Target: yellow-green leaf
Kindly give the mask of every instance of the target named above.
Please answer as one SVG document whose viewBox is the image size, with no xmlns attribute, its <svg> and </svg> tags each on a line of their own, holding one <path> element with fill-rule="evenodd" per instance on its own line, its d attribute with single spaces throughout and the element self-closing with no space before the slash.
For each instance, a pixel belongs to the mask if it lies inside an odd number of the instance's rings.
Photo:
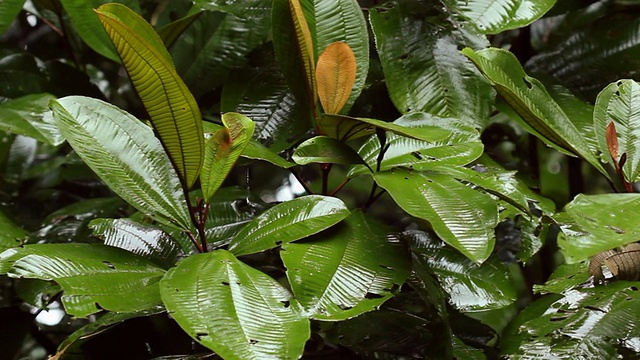
<svg viewBox="0 0 640 360">
<path fill-rule="evenodd" d="M 144 19 L 123 5 L 113 3 L 100 6 L 97 11 L 101 21 L 118 52 L 135 88 L 139 95 L 150 117 L 151 122 L 168 154 L 183 184 L 187 187 L 191 187 L 197 179 L 202 165 L 204 143 L 201 116 L 198 106 L 193 96 L 177 73 L 170 56 L 156 32 Z"/>
<path fill-rule="evenodd" d="M 356 72 L 357 68 L 355 55 L 349 45 L 343 42 L 335 42 L 326 47 L 318 59 L 316 70 L 316 77 L 318 96 L 325 113 L 334 114 L 338 114 L 342 109 L 348 100 L 356 78 Z"/>
<path fill-rule="evenodd" d="M 310 102 L 314 105 L 317 92 L 316 90 L 315 69 L 315 59 L 313 43 L 311 33 L 300 3 L 300 0 L 289 0 L 289 5 L 295 29 L 298 44 L 305 70 Z"/>
</svg>

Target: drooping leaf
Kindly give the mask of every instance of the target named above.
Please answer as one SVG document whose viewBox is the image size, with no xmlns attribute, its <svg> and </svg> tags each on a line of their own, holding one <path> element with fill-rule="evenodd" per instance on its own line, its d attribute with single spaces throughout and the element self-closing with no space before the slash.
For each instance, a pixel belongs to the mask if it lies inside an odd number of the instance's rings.
<svg viewBox="0 0 640 360">
<path fill-rule="evenodd" d="M 29 278 L 55 281 L 64 289 L 62 300 L 68 313 L 81 318 L 103 309 L 122 312 L 132 312 L 149 309 L 161 304 L 158 282 L 166 271 L 143 258 L 121 249 L 99 244 L 38 244 L 7 250 L 0 254 L 0 272 L 16 278 Z"/>
<path fill-rule="evenodd" d="M 554 6 L 557 0 L 445 0 L 446 4 L 462 14 L 466 18 L 476 25 L 480 31 L 486 34 L 497 34 L 509 30 L 524 27 L 541 17 Z"/>
<path fill-rule="evenodd" d="M 170 161 L 162 146 L 151 129 L 129 114 L 110 104 L 94 99 L 76 96 L 53 100 L 50 104 L 60 131 L 81 158 L 113 191 L 138 210 L 168 224 L 172 222 L 184 229 L 190 229 L 190 220 L 183 193 L 177 174 L 169 165 Z"/>
<path fill-rule="evenodd" d="M 47 114 L 49 101 L 55 97 L 49 94 L 31 94 L 15 99 L 0 104 L 0 130 L 7 132 L 31 137 L 39 141 L 47 143 L 56 146 L 61 144 L 64 140 L 56 127 L 52 118 Z"/>
<path fill-rule="evenodd" d="M 203 195 L 205 202 L 209 202 L 224 180 L 250 141 L 255 128 L 253 121 L 245 116 L 238 113 L 226 113 L 222 115 L 222 121 L 225 127 L 217 132 L 208 140 L 205 148 L 203 168 L 200 177 Z"/>
<path fill-rule="evenodd" d="M 334 114 L 338 114 L 344 106 L 349 98 L 355 81 L 357 67 L 355 56 L 349 45 L 343 42 L 336 42 L 329 45 L 320 55 L 316 67 L 316 79 L 319 99 L 325 113 Z"/>
<path fill-rule="evenodd" d="M 480 157 L 483 151 L 483 145 L 479 138 L 479 133 L 472 126 L 453 118 L 443 118 L 425 113 L 407 114 L 394 121 L 394 125 L 400 125 L 409 132 L 416 128 L 423 128 L 422 132 L 428 132 L 432 129 L 444 130 L 449 134 L 438 141 L 427 142 L 393 134 L 387 134 L 386 145 L 388 146 L 381 164 L 382 171 L 401 166 L 418 170 L 429 167 L 434 164 L 451 165 L 465 165 Z M 380 150 L 380 141 L 373 137 L 367 140 L 358 151 L 360 155 L 371 168 L 375 168 Z M 367 167 L 356 165 L 349 170 L 349 177 L 368 172 Z"/>
<path fill-rule="evenodd" d="M 204 141 L 200 111 L 195 99 L 177 73 L 170 56 L 156 32 L 143 18 L 121 4 L 114 3 L 101 6 L 98 11 L 99 17 L 122 59 L 124 65 L 150 117 L 151 122 L 182 181 L 187 188 L 191 187 L 198 178 L 202 164 Z"/>
<path fill-rule="evenodd" d="M 11 25 L 22 8 L 25 0 L 5 0 L 0 3 L 0 34 L 4 33 L 7 28 Z"/>
<path fill-rule="evenodd" d="M 622 167 L 626 180 L 631 183 L 637 182 L 640 172 L 640 111 L 637 107 L 640 97 L 640 86 L 635 80 L 620 80 L 604 88 L 597 98 L 593 116 L 595 134 L 601 153 L 601 158 L 611 164 L 620 161 L 621 154 L 626 154 L 626 161 Z M 618 156 L 613 160 L 610 150 L 610 144 L 607 140 L 607 131 L 609 124 L 614 124 L 616 135 L 615 139 Z"/>
<path fill-rule="evenodd" d="M 152 225 L 143 224 L 129 219 L 95 219 L 88 226 L 93 230 L 93 234 L 103 240 L 105 245 L 111 246 L 123 249 L 145 258 L 166 269 L 175 264 L 180 257 L 184 256 L 179 244 L 166 233 L 160 229 Z"/>
<path fill-rule="evenodd" d="M 317 136 L 307 140 L 297 147 L 292 156 L 292 160 L 299 165 L 304 165 L 312 163 L 352 164 L 365 163 L 354 150 L 343 142 L 333 138 L 324 136 Z"/>
<path fill-rule="evenodd" d="M 4 212 L 0 211 L 0 229 L 3 229 L 0 233 L 0 251 L 11 248 L 16 247 L 22 244 L 23 239 L 27 237 L 27 231 L 22 228 L 16 224 L 4 214 Z"/>
<path fill-rule="evenodd" d="M 640 194 L 612 194 L 586 195 L 580 194 L 564 208 L 569 221 L 565 221 L 562 217 L 556 219 L 561 225 L 562 233 L 558 241 L 568 263 L 572 263 L 582 261 L 601 252 L 637 241 L 640 237 L 640 224 L 628 220 L 636 217 L 640 211 Z"/>
<path fill-rule="evenodd" d="M 296 359 L 301 356 L 305 343 L 310 336 L 309 321 L 300 314 L 299 305 L 289 292 L 276 281 L 265 274 L 238 261 L 231 253 L 224 250 L 219 250 L 204 254 L 198 254 L 184 259 L 163 278 L 160 287 L 163 301 L 169 313 L 188 334 L 201 344 L 213 350 L 218 355 L 226 359 L 252 359 L 256 360 L 269 358 Z"/>
<path fill-rule="evenodd" d="M 313 235 L 334 225 L 343 220 L 349 215 L 349 211 L 344 203 L 338 198 L 315 195 L 308 195 L 276 205 L 260 215 L 248 224 L 234 237 L 229 247 L 229 251 L 236 255 L 250 254 L 262 251 Z"/>
<path fill-rule="evenodd" d="M 306 241 L 283 244 L 281 255 L 293 293 L 303 307 L 306 315 L 315 319 L 335 321 L 351 318 L 374 309 L 391 297 L 408 276 L 409 270 L 409 261 L 403 249 L 396 243 L 390 242 L 387 238 L 388 228 L 371 219 L 361 212 L 354 212 L 341 224 Z"/>
<path fill-rule="evenodd" d="M 378 185 L 386 190 L 400 207 L 411 215 L 428 221 L 437 235 L 444 241 L 459 251 L 471 260 L 477 263 L 483 263 L 489 256 L 494 247 L 495 239 L 494 229 L 498 221 L 498 214 L 497 203 L 488 195 L 472 189 L 447 175 L 423 173 L 399 168 L 390 171 L 380 172 L 373 175 L 374 179 Z"/>
<path fill-rule="evenodd" d="M 435 2 L 425 3 L 404 0 L 386 4 L 370 11 L 370 22 L 376 38 L 376 45 L 384 72 L 390 97 L 398 110 L 404 114 L 415 112 L 425 112 L 445 117 L 459 117 L 479 128 L 486 126 L 494 94 L 489 84 L 465 57 L 458 52 L 459 39 L 464 37 L 464 33 L 447 25 L 443 26 L 443 22 L 431 20 L 439 4 Z M 469 41 L 464 41 L 466 46 L 475 46 Z"/>
<path fill-rule="evenodd" d="M 491 82 L 498 91 L 524 120 L 521 124 L 526 129 L 549 145 L 563 152 L 582 157 L 604 175 L 609 176 L 596 155 L 592 153 L 588 144 L 564 111 L 551 97 L 542 83 L 526 74 L 513 54 L 503 49 L 489 48 L 476 52 L 466 47 L 462 52 L 469 57 Z"/>
</svg>

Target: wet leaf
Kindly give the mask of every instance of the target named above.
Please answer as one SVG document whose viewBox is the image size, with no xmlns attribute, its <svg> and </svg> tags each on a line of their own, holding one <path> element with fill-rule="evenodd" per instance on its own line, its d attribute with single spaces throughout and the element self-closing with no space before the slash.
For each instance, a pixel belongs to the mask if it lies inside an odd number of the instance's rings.
<svg viewBox="0 0 640 360">
<path fill-rule="evenodd" d="M 310 335 L 309 320 L 301 315 L 298 303 L 285 288 L 269 276 L 238 261 L 231 253 L 224 250 L 217 250 L 209 253 L 191 256 L 181 261 L 178 266 L 170 270 L 161 282 L 161 292 L 163 301 L 169 313 L 190 336 L 225 359 L 252 359 L 279 358 L 298 359 L 302 354 L 304 345 Z"/>
<path fill-rule="evenodd" d="M 354 150 L 343 142 L 333 138 L 324 136 L 317 136 L 305 141 L 296 148 L 292 156 L 292 160 L 299 165 L 304 165 L 312 163 L 322 163 L 343 164 L 348 165 L 352 164 L 365 163 Z"/>
<path fill-rule="evenodd" d="M 0 130 L 11 133 L 31 137 L 39 141 L 55 146 L 59 145 L 64 142 L 64 139 L 55 125 L 54 119 L 48 113 L 48 102 L 55 97 L 49 94 L 31 94 L 15 99 L 0 104 L 0 117 L 2 120 L 0 123 Z"/>
<path fill-rule="evenodd" d="M 95 4 L 91 2 L 80 0 L 59 0 L 63 6 L 73 25 L 76 29 L 78 34 L 84 41 L 88 45 L 94 50 L 100 54 L 114 61 L 120 61 L 118 54 L 101 24 L 94 10 Z"/>
<path fill-rule="evenodd" d="M 328 228 L 343 220 L 349 215 L 349 211 L 344 203 L 338 198 L 316 195 L 308 195 L 276 205 L 258 216 L 243 228 L 232 240 L 229 247 L 229 251 L 236 255 L 242 255 L 260 252 L 293 241 L 305 238 Z"/>
<path fill-rule="evenodd" d="M 325 113 L 334 114 L 339 114 L 349 98 L 355 81 L 357 68 L 355 55 L 347 43 L 341 42 L 335 42 L 326 47 L 319 57 L 316 67 L 316 77 L 318 96 L 321 104 Z"/>
<path fill-rule="evenodd" d="M 80 317 L 85 317 L 102 309 L 123 312 L 133 312 L 148 309 L 161 304 L 158 283 L 166 271 L 143 258 L 118 248 L 97 244 L 38 244 L 7 250 L 0 254 L 0 273 L 7 274 L 11 277 L 48 280 L 53 280 L 61 286 L 64 292 L 62 298 L 66 310 L 69 314 Z"/>
<path fill-rule="evenodd" d="M 284 244 L 281 255 L 293 293 L 304 309 L 306 315 L 314 319 L 336 321 L 351 318 L 374 309 L 394 295 L 409 273 L 409 261 L 404 250 L 399 244 L 390 242 L 385 235 L 391 230 L 360 212 L 354 212 L 341 224 L 305 241 Z"/>
<path fill-rule="evenodd" d="M 0 229 L 3 229 L 0 233 L 0 251 L 11 248 L 21 245 L 24 240 L 27 236 L 28 232 L 13 222 L 4 212 L 0 211 Z"/>
</svg>

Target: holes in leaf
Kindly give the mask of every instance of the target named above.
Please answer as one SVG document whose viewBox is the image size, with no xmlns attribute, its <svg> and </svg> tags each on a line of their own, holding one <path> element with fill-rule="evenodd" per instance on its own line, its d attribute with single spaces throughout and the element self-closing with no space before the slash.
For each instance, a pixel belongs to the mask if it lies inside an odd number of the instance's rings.
<svg viewBox="0 0 640 360">
<path fill-rule="evenodd" d="M 568 316 L 561 316 L 557 317 L 554 317 L 550 318 L 550 321 L 553 322 L 562 321 L 568 318 Z"/>
<path fill-rule="evenodd" d="M 584 306 L 584 308 L 589 310 L 596 311 L 604 313 L 606 313 L 606 311 L 597 307 L 588 305 Z"/>
<path fill-rule="evenodd" d="M 196 333 L 196 336 L 195 336 L 198 341 L 201 341 L 203 337 L 208 337 L 209 335 L 209 333 L 207 332 L 200 332 Z"/>
<path fill-rule="evenodd" d="M 278 240 L 280 241 L 276 241 L 275 244 L 276 246 L 280 246 L 282 243 L 282 241 Z"/>
<path fill-rule="evenodd" d="M 111 269 L 114 269 L 115 271 L 116 267 L 111 262 L 106 260 L 102 260 L 103 265 L 104 264 Z"/>
<path fill-rule="evenodd" d="M 383 265 L 384 264 L 379 264 L 378 266 L 384 269 L 389 270 L 393 270 L 395 269 L 391 266 Z"/>
<path fill-rule="evenodd" d="M 523 81 L 527 87 L 527 88 L 531 89 L 533 88 L 533 84 L 525 77 L 523 77 Z"/>
<path fill-rule="evenodd" d="M 634 291 L 638 291 L 638 288 L 636 286 L 632 286 L 631 285 L 630 290 Z"/>
<path fill-rule="evenodd" d="M 622 86 L 623 82 L 622 84 L 622 81 L 618 81 L 617 84 L 617 86 Z"/>
<path fill-rule="evenodd" d="M 290 305 L 290 301 L 280 301 L 284 306 L 284 308 L 288 308 Z"/>
<path fill-rule="evenodd" d="M 249 339 L 249 343 L 252 345 L 254 345 L 258 343 L 260 341 L 253 339 Z"/>
<path fill-rule="evenodd" d="M 225 286 L 229 286 L 231 284 L 229 282 L 223 281 L 220 283 Z"/>
<path fill-rule="evenodd" d="M 352 309 L 354 307 L 342 304 L 338 304 L 338 307 L 342 310 L 344 311 Z"/>
<path fill-rule="evenodd" d="M 385 296 L 383 295 L 377 294 L 375 293 L 367 292 L 365 296 L 366 299 L 377 299 L 382 298 Z"/>
<path fill-rule="evenodd" d="M 620 92 L 618 91 L 616 91 L 615 94 L 616 96 L 620 96 Z"/>
</svg>

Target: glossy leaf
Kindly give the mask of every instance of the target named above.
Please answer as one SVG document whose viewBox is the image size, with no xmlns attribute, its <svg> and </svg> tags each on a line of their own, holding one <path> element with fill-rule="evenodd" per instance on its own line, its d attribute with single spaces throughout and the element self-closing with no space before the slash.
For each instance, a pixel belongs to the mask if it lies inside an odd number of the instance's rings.
<svg viewBox="0 0 640 360">
<path fill-rule="evenodd" d="M 28 232 L 16 224 L 1 211 L 0 212 L 0 229 L 2 229 L 2 232 L 0 232 L 0 251 L 11 248 L 16 247 L 21 245 L 23 241 L 27 236 Z"/>
<path fill-rule="evenodd" d="M 143 258 L 118 248 L 97 244 L 38 244 L 7 250 L 0 255 L 0 273 L 7 274 L 12 277 L 48 280 L 54 280 L 64 289 L 62 300 L 68 313 L 80 317 L 85 317 L 102 309 L 123 312 L 133 312 L 148 309 L 161 304 L 158 283 L 165 271 Z"/>
<path fill-rule="evenodd" d="M 59 0 L 63 6 L 77 32 L 87 45 L 100 54 L 114 61 L 119 61 L 120 59 L 117 52 L 106 33 L 94 11 L 94 5 L 91 1 L 75 0 Z"/>
<path fill-rule="evenodd" d="M 97 11 L 102 22 L 122 59 L 124 65 L 150 117 L 151 122 L 186 188 L 191 187 L 197 179 L 202 165 L 204 142 L 201 118 L 199 108 L 193 96 L 178 75 L 170 56 L 154 29 L 142 18 L 121 4 L 114 3 L 101 6 Z"/>
<path fill-rule="evenodd" d="M 241 18 L 247 18 L 251 19 L 262 16 L 265 12 L 269 12 L 271 8 L 268 3 L 262 0 L 246 0 L 242 1 L 216 0 L 195 0 L 194 4 L 208 11 L 220 11 L 229 13 Z"/>
<path fill-rule="evenodd" d="M 437 3 L 425 4 L 412 1 L 398 1 L 386 6 L 372 9 L 370 13 L 370 21 L 376 40 L 376 45 L 384 72 L 390 97 L 397 109 L 402 113 L 425 112 L 445 117 L 455 117 L 462 118 L 477 127 L 482 127 L 487 123 L 494 94 L 489 84 L 458 50 L 459 43 L 463 42 L 468 46 L 474 46 L 470 40 L 462 40 L 470 31 L 463 32 L 444 25 L 439 21 L 430 20 L 434 12 L 439 12 Z"/>
<path fill-rule="evenodd" d="M 7 28 L 11 25 L 22 8 L 25 0 L 3 0 L 0 4 L 0 34 L 4 33 Z"/>
<path fill-rule="evenodd" d="M 489 256 L 494 247 L 495 239 L 494 229 L 498 221 L 498 213 L 497 204 L 490 196 L 472 189 L 445 175 L 424 173 L 402 169 L 396 169 L 374 174 L 374 179 L 379 186 L 385 189 L 402 209 L 411 215 L 428 221 L 437 235 L 444 241 L 459 251 L 471 260 L 477 263 L 483 263 Z"/>
<path fill-rule="evenodd" d="M 250 119 L 243 115 L 236 113 L 226 113 L 222 115 L 222 121 L 225 127 L 217 132 L 208 140 L 205 148 L 203 168 L 200 178 L 203 194 L 205 202 L 209 202 L 215 193 L 221 185 L 250 141 L 256 125 Z"/>
<path fill-rule="evenodd" d="M 524 27 L 541 17 L 554 6 L 557 0 L 452 0 L 446 0 L 445 3 L 452 7 L 477 26 L 480 31 L 486 34 L 497 34 L 504 31 Z"/>
<path fill-rule="evenodd" d="M 306 315 L 314 319 L 335 321 L 351 318 L 376 308 L 391 297 L 408 276 L 409 268 L 409 261 L 404 250 L 396 243 L 389 242 L 386 235 L 389 231 L 387 227 L 371 219 L 361 212 L 354 212 L 340 225 L 329 231 L 321 233 L 307 241 L 286 243 L 283 247 L 281 255 L 293 293 L 304 309 Z"/>
<path fill-rule="evenodd" d="M 39 141 L 47 143 L 56 146 L 65 141 L 56 127 L 53 119 L 48 113 L 48 102 L 55 97 L 49 94 L 32 94 L 8 101 L 0 104 L 0 130 L 7 132 L 31 137 Z"/>
<path fill-rule="evenodd" d="M 498 91 L 524 120 L 521 124 L 529 131 L 549 145 L 563 152 L 582 157 L 604 175 L 609 176 L 597 157 L 591 152 L 588 144 L 563 110 L 550 96 L 543 84 L 536 79 L 528 76 L 524 71 L 515 56 L 506 50 L 491 48 L 475 52 L 467 47 L 462 52 L 473 60 Z"/>
<path fill-rule="evenodd" d="M 443 118 L 424 113 L 413 113 L 399 118 L 394 123 L 403 127 L 410 131 L 417 128 L 422 128 L 423 133 L 436 129 L 448 132 L 447 136 L 437 141 L 429 142 L 417 140 L 393 134 L 387 134 L 386 143 L 388 147 L 383 158 L 380 169 L 384 171 L 395 167 L 408 167 L 418 170 L 428 168 L 434 164 L 451 165 L 465 165 L 480 157 L 483 151 L 483 145 L 480 141 L 478 132 L 473 127 L 453 118 Z M 376 168 L 380 145 L 378 138 L 370 137 L 361 147 L 358 151 L 360 155 L 371 168 Z M 353 176 L 369 172 L 365 166 L 356 165 L 350 169 L 348 176 Z"/>
<path fill-rule="evenodd" d="M 304 69 L 304 76 L 306 80 L 307 95 L 311 104 L 315 104 L 317 95 L 317 87 L 315 77 L 315 65 L 316 61 L 314 49 L 313 39 L 301 4 L 301 0 L 289 0 L 288 3 L 294 30 L 296 43 Z M 311 108 L 314 109 L 315 105 Z"/>
<path fill-rule="evenodd" d="M 347 102 L 355 81 L 357 67 L 355 56 L 349 45 L 343 42 L 336 42 L 331 44 L 321 53 L 316 66 L 316 79 L 319 99 L 325 112 L 331 114 L 338 114 Z"/>
<path fill-rule="evenodd" d="M 158 35 L 166 48 L 170 48 L 174 44 L 178 37 L 198 19 L 203 12 L 197 11 L 192 13 L 191 13 L 184 17 L 174 21 L 164 26 L 157 31 Z"/>
<path fill-rule="evenodd" d="M 276 205 L 263 213 L 248 224 L 234 237 L 229 247 L 229 251 L 236 255 L 242 255 L 260 252 L 293 241 L 305 238 L 328 228 L 343 220 L 349 215 L 349 211 L 344 203 L 338 198 L 315 195 L 308 195 Z"/>
<path fill-rule="evenodd" d="M 288 291 L 276 281 L 265 274 L 240 262 L 230 253 L 224 250 L 219 250 L 208 253 L 195 255 L 182 260 L 177 267 L 170 270 L 161 282 L 161 290 L 162 298 L 169 313 L 190 336 L 225 359 L 264 359 L 268 358 L 297 359 L 302 355 L 305 343 L 310 335 L 309 320 L 300 315 L 299 306 Z"/>
<path fill-rule="evenodd" d="M 600 252 L 628 244 L 637 241 L 640 237 L 640 224 L 628 220 L 640 215 L 640 194 L 612 194 L 586 195 L 580 194 L 570 203 L 564 209 L 570 221 L 566 223 L 562 217 L 555 219 L 560 222 L 562 234 L 557 241 L 564 254 L 567 262 L 572 263 L 582 261 Z"/>
<path fill-rule="evenodd" d="M 93 234 L 103 240 L 105 245 L 111 246 L 123 249 L 149 260 L 158 265 L 166 269 L 175 264 L 179 258 L 184 256 L 179 244 L 166 233 L 160 229 L 154 226 L 140 223 L 129 219 L 95 219 L 88 226 L 93 230 Z"/>
<path fill-rule="evenodd" d="M 114 106 L 95 99 L 74 96 L 51 101 L 51 106 L 60 131 L 81 158 L 112 190 L 135 208 L 166 223 L 172 223 L 184 229 L 190 229 L 190 221 L 181 185 L 177 175 L 169 165 L 170 161 L 162 146 L 151 129 L 129 114 Z"/>
<path fill-rule="evenodd" d="M 617 151 L 619 155 L 626 154 L 626 161 L 622 167 L 626 180 L 632 183 L 638 180 L 640 173 L 640 112 L 636 107 L 640 99 L 640 86 L 635 80 L 621 80 L 607 86 L 598 96 L 593 115 L 595 135 L 602 154 L 601 158 L 609 164 L 620 161 L 620 157 L 613 158 L 609 150 L 609 144 L 607 140 L 607 130 L 610 123 L 615 124 Z"/>
<path fill-rule="evenodd" d="M 292 160 L 299 165 L 304 165 L 312 163 L 354 164 L 365 163 L 354 150 L 343 142 L 333 138 L 324 136 L 316 136 L 304 142 L 297 147 L 292 156 Z"/>
</svg>

